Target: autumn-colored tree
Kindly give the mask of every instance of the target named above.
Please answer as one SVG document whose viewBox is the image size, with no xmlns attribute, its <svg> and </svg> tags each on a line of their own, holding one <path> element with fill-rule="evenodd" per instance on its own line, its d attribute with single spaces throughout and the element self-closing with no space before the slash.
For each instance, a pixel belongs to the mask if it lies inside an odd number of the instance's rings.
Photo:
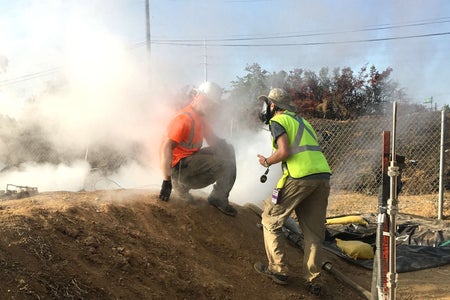
<svg viewBox="0 0 450 300">
<path fill-rule="evenodd" d="M 256 100 L 259 95 L 268 93 L 271 88 L 278 87 L 284 88 L 290 93 L 299 114 L 333 119 L 347 119 L 369 114 L 379 114 L 384 112 L 385 105 L 395 101 L 405 101 L 405 94 L 391 78 L 392 68 L 388 68 L 383 71 L 378 71 L 374 65 L 369 68 L 365 65 L 355 74 L 351 68 L 335 68 L 332 72 L 326 67 L 321 68 L 317 75 L 314 71 L 297 68 L 290 72 L 281 71 L 271 73 L 264 70 L 259 64 L 255 63 L 246 67 L 247 74 L 231 82 L 232 86 L 230 93 L 230 102 L 234 108 L 232 115 L 238 119 L 250 119 L 251 127 L 260 127 L 258 116 L 262 105 Z"/>
<path fill-rule="evenodd" d="M 364 113 L 367 114 L 382 113 L 383 106 L 388 103 L 392 102 L 392 95 L 397 85 L 393 83 L 389 78 L 392 72 L 392 68 L 388 68 L 384 71 L 380 72 L 374 67 L 376 66 L 371 66 L 367 83 L 365 86 L 365 109 Z"/>
<path fill-rule="evenodd" d="M 346 119 L 352 116 L 360 115 L 361 109 L 364 105 L 364 99 L 362 87 L 363 87 L 365 75 L 364 76 L 365 67 L 362 68 L 356 77 L 349 67 L 341 69 L 335 69 L 333 79 L 333 89 L 331 98 L 332 100 L 332 107 L 334 107 L 335 118 Z"/>
<path fill-rule="evenodd" d="M 286 90 L 291 94 L 293 101 L 293 105 L 297 107 L 297 113 L 310 115 L 314 113 L 315 107 L 314 95 L 310 87 L 317 83 L 319 81 L 315 78 L 308 77 L 315 74 L 311 72 L 304 73 L 302 69 L 296 69 L 290 72 L 286 79 Z"/>
</svg>

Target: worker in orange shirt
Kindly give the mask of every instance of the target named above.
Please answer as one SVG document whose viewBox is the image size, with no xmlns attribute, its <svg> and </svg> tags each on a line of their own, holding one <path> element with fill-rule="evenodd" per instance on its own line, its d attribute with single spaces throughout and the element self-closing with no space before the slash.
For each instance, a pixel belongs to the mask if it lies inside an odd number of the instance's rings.
<svg viewBox="0 0 450 300">
<path fill-rule="evenodd" d="M 196 89 L 191 103 L 177 113 L 169 123 L 167 134 L 163 139 L 160 154 L 160 159 L 163 178 L 159 198 L 164 201 L 168 201 L 172 191 L 172 187 L 179 197 L 188 201 L 192 201 L 192 197 L 189 192 L 192 189 L 200 189 L 214 184 L 213 189 L 208 198 L 209 203 L 227 215 L 234 216 L 238 213 L 235 208 L 229 204 L 228 197 L 236 178 L 236 163 L 234 147 L 215 135 L 209 123 L 207 118 L 220 102 L 223 91 L 215 82 L 204 82 Z M 203 147 L 203 140 L 207 141 L 208 147 Z"/>
</svg>

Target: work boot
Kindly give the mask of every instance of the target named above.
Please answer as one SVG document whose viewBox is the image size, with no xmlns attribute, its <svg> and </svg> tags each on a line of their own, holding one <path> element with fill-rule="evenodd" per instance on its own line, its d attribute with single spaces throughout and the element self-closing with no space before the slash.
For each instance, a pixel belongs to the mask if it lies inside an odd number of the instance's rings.
<svg viewBox="0 0 450 300">
<path fill-rule="evenodd" d="M 215 207 L 225 214 L 233 217 L 237 215 L 237 211 L 234 207 L 229 204 L 219 200 L 215 198 L 209 197 L 208 200 L 209 204 Z"/>
<path fill-rule="evenodd" d="M 257 272 L 270 278 L 276 283 L 282 285 L 287 285 L 288 283 L 288 276 L 281 274 L 275 273 L 269 270 L 268 267 L 259 262 L 257 262 L 254 264 L 254 268 Z"/>
<path fill-rule="evenodd" d="M 321 290 L 321 286 L 319 284 L 315 283 L 308 281 L 310 282 L 306 282 L 306 288 L 309 293 L 316 296 L 320 295 Z"/>
</svg>

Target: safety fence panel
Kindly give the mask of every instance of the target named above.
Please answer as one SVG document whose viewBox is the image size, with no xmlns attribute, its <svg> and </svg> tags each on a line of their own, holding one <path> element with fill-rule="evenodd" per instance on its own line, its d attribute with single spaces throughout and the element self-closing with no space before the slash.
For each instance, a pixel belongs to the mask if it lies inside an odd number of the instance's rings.
<svg viewBox="0 0 450 300">
<path fill-rule="evenodd" d="M 320 143 L 333 171 L 333 175 L 331 180 L 332 188 L 335 193 L 341 191 L 362 193 L 368 195 L 377 195 L 381 180 L 381 169 L 382 131 L 390 131 L 392 136 L 393 125 L 392 117 L 369 116 L 347 121 L 316 119 L 308 119 L 318 134 Z M 440 164 L 441 112 L 428 112 L 408 114 L 397 113 L 396 139 L 396 154 L 405 157 L 405 163 L 402 167 L 402 195 L 428 195 L 439 193 L 439 168 Z"/>
</svg>

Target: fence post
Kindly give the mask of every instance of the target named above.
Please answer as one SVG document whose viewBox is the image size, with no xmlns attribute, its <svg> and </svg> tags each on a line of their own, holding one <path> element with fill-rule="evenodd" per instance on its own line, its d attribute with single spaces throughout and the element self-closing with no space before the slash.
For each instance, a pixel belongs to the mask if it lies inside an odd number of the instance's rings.
<svg viewBox="0 0 450 300">
<path fill-rule="evenodd" d="M 444 108 L 442 109 L 441 118 L 441 135 L 440 164 L 439 185 L 439 193 L 438 214 L 438 219 L 442 221 L 443 215 L 443 198 L 444 188 L 443 190 L 444 185 L 443 180 L 444 176 L 444 172 L 445 150 L 445 135 L 446 109 Z"/>
</svg>

